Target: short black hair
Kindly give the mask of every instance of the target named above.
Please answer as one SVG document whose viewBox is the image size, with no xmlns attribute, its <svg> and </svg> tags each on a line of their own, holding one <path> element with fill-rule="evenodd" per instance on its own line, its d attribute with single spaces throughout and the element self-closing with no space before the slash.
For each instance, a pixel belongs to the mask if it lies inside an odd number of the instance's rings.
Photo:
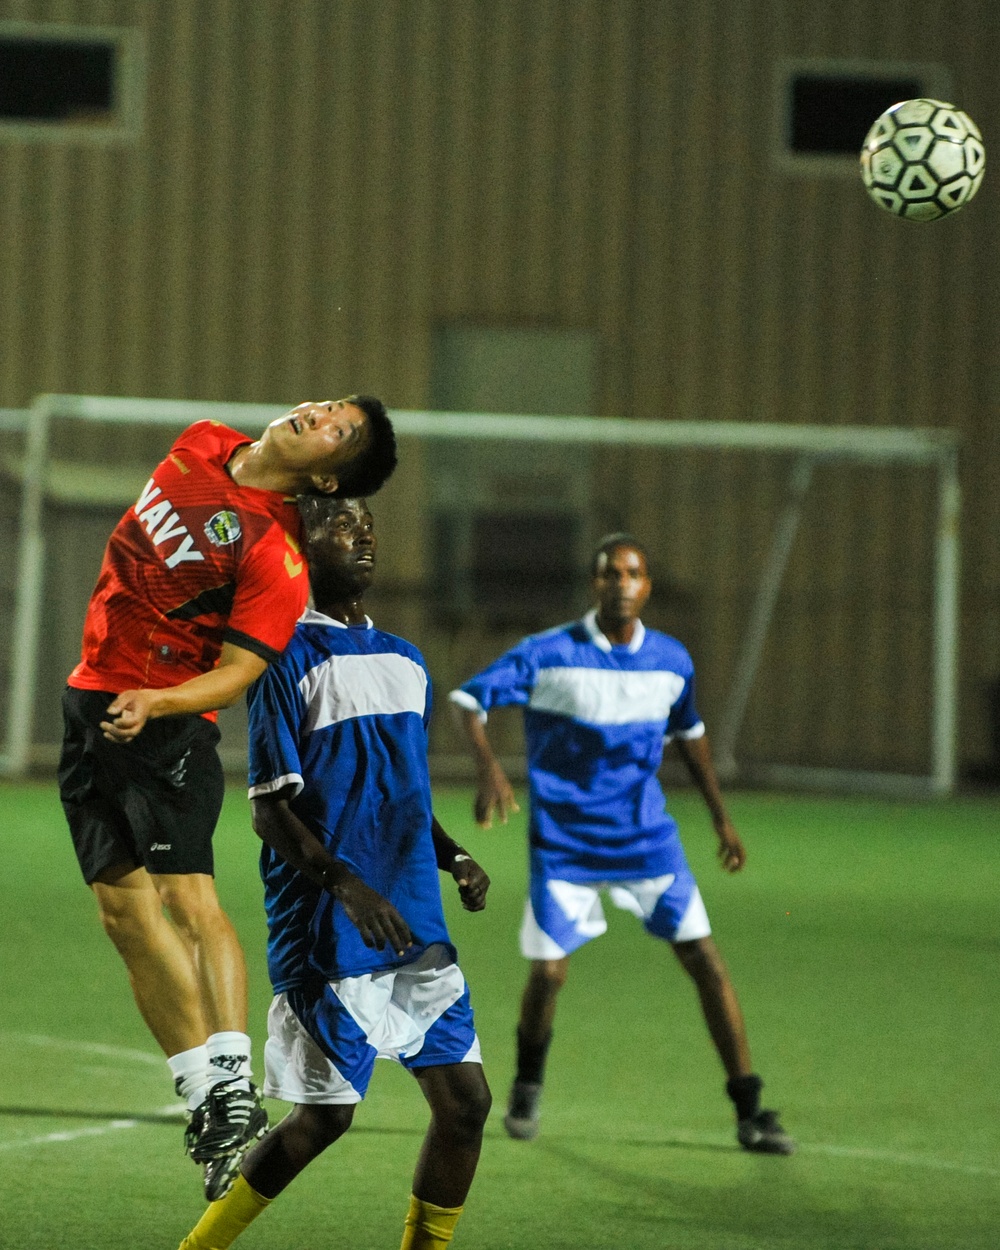
<svg viewBox="0 0 1000 1250">
<path fill-rule="evenodd" d="M 350 395 L 343 401 L 356 406 L 366 414 L 369 433 L 368 444 L 362 453 L 337 471 L 338 485 L 333 495 L 338 498 L 367 496 L 376 493 L 392 473 L 397 464 L 397 449 L 394 429 L 384 404 L 378 398 L 367 395 Z"/>
<path fill-rule="evenodd" d="M 644 557 L 648 571 L 650 564 L 650 559 L 648 548 L 632 534 L 624 531 L 606 534 L 599 542 L 593 552 L 590 568 L 590 576 L 596 576 L 600 557 L 620 548 L 627 547 L 636 550 Z"/>
</svg>

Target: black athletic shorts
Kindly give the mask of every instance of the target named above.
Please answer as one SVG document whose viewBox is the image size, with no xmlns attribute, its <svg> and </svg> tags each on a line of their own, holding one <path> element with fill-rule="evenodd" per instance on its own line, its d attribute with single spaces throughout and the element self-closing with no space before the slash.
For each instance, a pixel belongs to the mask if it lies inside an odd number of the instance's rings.
<svg viewBox="0 0 1000 1250">
<path fill-rule="evenodd" d="M 220 736 L 217 725 L 196 714 L 151 719 L 131 742 L 120 744 L 105 739 L 99 726 L 115 694 L 68 687 L 63 694 L 64 736 L 58 774 L 60 795 L 85 881 L 89 884 L 107 868 L 122 863 L 145 867 L 151 874 L 213 874 L 212 838 L 223 800 L 224 778 L 216 746 Z"/>
</svg>

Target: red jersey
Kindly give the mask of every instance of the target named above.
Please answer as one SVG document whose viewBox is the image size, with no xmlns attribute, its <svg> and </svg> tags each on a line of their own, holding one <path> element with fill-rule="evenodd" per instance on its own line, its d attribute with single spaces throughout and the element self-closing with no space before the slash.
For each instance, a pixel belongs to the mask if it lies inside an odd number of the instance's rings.
<svg viewBox="0 0 1000 1250">
<path fill-rule="evenodd" d="M 67 681 L 73 687 L 119 693 L 125 689 L 170 687 L 214 668 L 226 640 L 272 662 L 282 653 L 308 600 L 308 578 L 301 552 L 301 526 L 296 502 L 279 492 L 236 485 L 225 468 L 235 451 L 253 440 L 221 424 L 206 419 L 185 429 L 111 535 L 85 621 L 81 660 Z"/>
</svg>

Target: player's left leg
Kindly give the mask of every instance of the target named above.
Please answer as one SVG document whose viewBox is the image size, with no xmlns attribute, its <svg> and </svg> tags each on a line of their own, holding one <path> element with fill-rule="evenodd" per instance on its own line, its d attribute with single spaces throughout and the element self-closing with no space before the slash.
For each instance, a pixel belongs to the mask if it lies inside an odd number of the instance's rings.
<svg viewBox="0 0 1000 1250">
<path fill-rule="evenodd" d="M 416 1069 L 415 1074 L 431 1110 L 431 1120 L 416 1166 L 410 1205 L 400 1250 L 436 1250 L 450 1241 L 474 1177 L 481 1149 L 483 1129 L 493 1101 L 480 1063 L 468 1062 Z"/>
<path fill-rule="evenodd" d="M 708 1030 L 729 1080 L 747 1076 L 752 1072 L 751 1057 L 742 1010 L 734 987 L 725 964 L 713 938 L 705 936 L 692 940 L 672 942 L 673 950 L 682 966 L 694 982 Z"/>
<path fill-rule="evenodd" d="M 491 1104 L 491 1095 L 484 1076 L 468 986 L 460 969 L 445 946 L 431 946 L 418 960 L 397 970 L 392 988 L 398 1041 L 391 1046 L 402 1064 L 413 1072 L 430 1107 L 431 1119 L 416 1166 L 401 1250 L 438 1250 L 450 1241 L 475 1173 L 481 1148 L 483 1129 Z"/>
<path fill-rule="evenodd" d="M 788 1155 L 794 1148 L 794 1142 L 784 1131 L 775 1112 L 760 1109 L 761 1078 L 753 1072 L 745 1024 L 737 993 L 714 939 L 704 904 L 678 838 L 668 847 L 669 861 L 664 865 L 672 870 L 659 878 L 618 883 L 609 893 L 617 905 L 643 918 L 647 932 L 671 943 L 679 962 L 693 980 L 710 1035 L 727 1075 L 726 1091 L 736 1110 L 738 1142 L 747 1150 Z"/>
<path fill-rule="evenodd" d="M 796 1144 L 780 1124 L 777 1112 L 759 1107 L 763 1081 L 753 1070 L 743 1015 L 735 989 L 723 959 L 712 937 L 706 936 L 697 939 L 673 942 L 673 948 L 681 964 L 694 981 L 709 1032 L 727 1074 L 726 1090 L 736 1110 L 738 1142 L 746 1149 L 761 1153 L 791 1154 Z"/>
</svg>

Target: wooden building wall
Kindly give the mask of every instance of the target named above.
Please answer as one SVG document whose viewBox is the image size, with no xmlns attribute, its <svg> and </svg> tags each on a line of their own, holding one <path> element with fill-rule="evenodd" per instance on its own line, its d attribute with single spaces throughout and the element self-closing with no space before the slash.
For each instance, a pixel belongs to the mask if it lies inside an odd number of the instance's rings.
<svg viewBox="0 0 1000 1250">
<path fill-rule="evenodd" d="M 945 64 L 959 102 L 983 125 L 988 153 L 996 132 L 998 31 L 993 0 L 843 0 L 838 6 L 798 0 L 301 0 L 4 0 L 0 19 L 140 28 L 146 47 L 145 125 L 135 144 L 0 143 L 0 406 L 19 407 L 43 390 L 277 402 L 370 389 L 398 408 L 427 407 L 434 327 L 451 321 L 592 328 L 600 337 L 599 411 L 607 416 L 942 426 L 962 433 L 965 504 L 961 738 L 966 762 L 991 750 L 986 692 L 998 675 L 1000 422 L 997 411 L 998 268 L 996 175 L 989 168 L 978 202 L 949 222 L 911 227 L 875 210 L 854 178 L 784 173 L 774 162 L 774 75 L 781 58 L 868 58 Z M 926 583 L 914 570 L 925 556 L 931 495 L 910 473 L 826 477 L 798 546 L 748 728 L 747 749 L 794 761 L 919 769 L 926 755 Z M 661 549 L 675 594 L 656 620 L 671 628 L 671 601 L 695 642 L 707 713 L 719 702 L 768 532 L 739 505 L 748 474 L 778 499 L 784 469 L 697 457 L 609 468 L 601 483 L 608 514 L 629 521 Z M 411 480 L 394 488 L 381 521 L 389 575 L 417 586 L 428 573 L 419 529 L 422 471 L 415 462 Z M 817 680 L 808 688 L 782 679 L 815 644 L 816 622 L 834 615 Z M 434 638 L 432 622 L 409 610 L 406 627 L 427 628 L 429 652 L 469 655 L 464 643 Z M 868 609 L 874 587 L 898 586 L 897 608 Z M 845 685 L 865 717 L 834 707 Z"/>
</svg>

